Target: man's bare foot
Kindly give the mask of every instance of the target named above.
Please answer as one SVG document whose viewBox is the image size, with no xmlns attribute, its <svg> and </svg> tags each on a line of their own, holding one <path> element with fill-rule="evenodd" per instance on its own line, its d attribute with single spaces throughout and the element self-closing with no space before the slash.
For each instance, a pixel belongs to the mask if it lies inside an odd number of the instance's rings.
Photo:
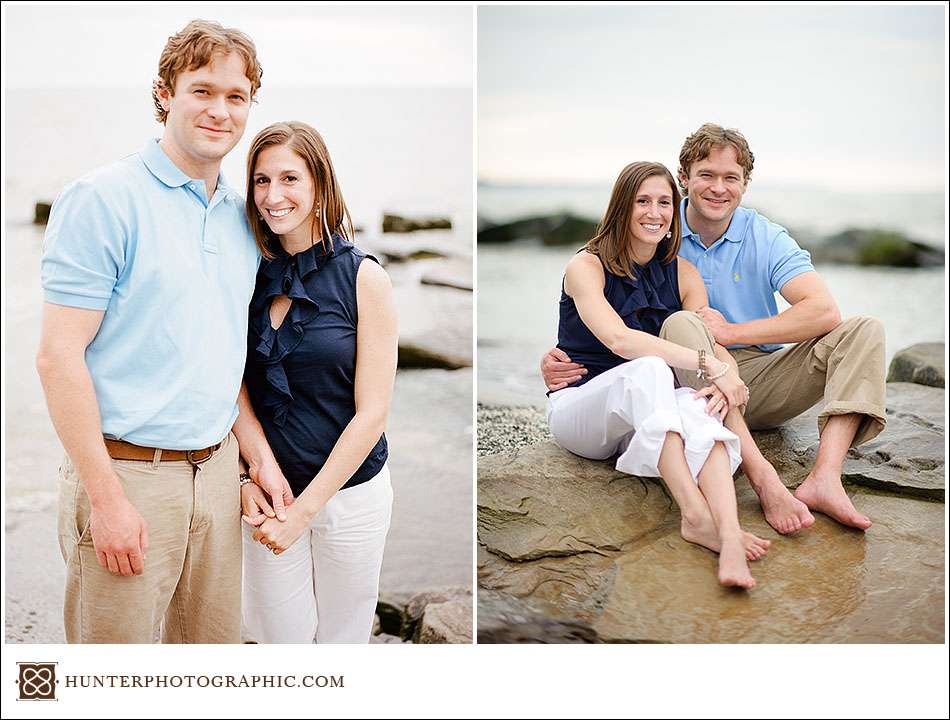
<svg viewBox="0 0 950 720">
<path fill-rule="evenodd" d="M 790 534 L 809 527 L 814 523 L 814 518 L 805 502 L 797 498 L 784 486 L 773 467 L 766 462 L 761 470 L 754 473 L 746 472 L 752 486 L 758 497 L 768 523 L 780 534 Z"/>
<path fill-rule="evenodd" d="M 829 516 L 842 524 L 862 530 L 867 530 L 872 524 L 870 519 L 856 510 L 844 489 L 839 477 L 826 477 L 822 478 L 814 474 L 809 474 L 804 481 L 795 491 L 795 497 L 806 504 L 811 509 Z"/>
<path fill-rule="evenodd" d="M 685 514 L 681 521 L 681 535 L 687 541 L 704 547 L 718 553 L 721 547 L 721 542 L 711 515 L 708 513 L 704 516 L 687 518 Z M 753 561 L 765 556 L 770 545 L 770 540 L 760 538 L 750 533 L 743 531 L 740 538 L 745 551 L 745 556 L 748 560 Z"/>
<path fill-rule="evenodd" d="M 719 581 L 723 586 L 749 589 L 756 586 L 756 582 L 750 572 L 745 559 L 743 544 L 739 536 L 730 539 L 722 538 L 722 548 L 720 552 L 718 577 Z"/>
</svg>

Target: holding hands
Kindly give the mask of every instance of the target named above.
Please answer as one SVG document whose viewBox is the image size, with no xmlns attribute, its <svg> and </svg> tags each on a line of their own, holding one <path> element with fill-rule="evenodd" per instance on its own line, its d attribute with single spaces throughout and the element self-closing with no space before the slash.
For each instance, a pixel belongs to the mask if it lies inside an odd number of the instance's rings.
<svg viewBox="0 0 950 720">
<path fill-rule="evenodd" d="M 242 520 L 256 529 L 252 538 L 267 547 L 276 555 L 280 554 L 294 543 L 300 537 L 312 518 L 300 504 L 294 504 L 293 495 L 282 472 L 275 465 L 271 472 L 258 473 L 254 482 L 246 482 L 241 488 Z M 262 477 L 267 482 L 269 491 L 261 486 Z"/>
</svg>

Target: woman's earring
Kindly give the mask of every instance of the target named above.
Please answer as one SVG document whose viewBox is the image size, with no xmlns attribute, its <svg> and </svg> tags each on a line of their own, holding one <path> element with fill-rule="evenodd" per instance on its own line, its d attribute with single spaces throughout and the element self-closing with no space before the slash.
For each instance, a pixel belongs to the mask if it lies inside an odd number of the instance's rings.
<svg viewBox="0 0 950 720">
<path fill-rule="evenodd" d="M 672 235 L 671 231 L 668 231 L 666 235 L 666 238 L 669 239 L 673 236 Z"/>
<path fill-rule="evenodd" d="M 318 217 L 320 216 L 321 206 L 322 205 L 318 202 L 314 210 L 314 215 Z"/>
</svg>

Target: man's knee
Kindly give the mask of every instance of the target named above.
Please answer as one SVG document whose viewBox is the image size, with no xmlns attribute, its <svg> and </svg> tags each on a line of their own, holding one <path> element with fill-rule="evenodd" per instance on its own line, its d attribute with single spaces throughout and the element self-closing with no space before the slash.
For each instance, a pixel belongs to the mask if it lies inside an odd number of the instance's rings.
<svg viewBox="0 0 950 720">
<path fill-rule="evenodd" d="M 859 352 L 884 352 L 885 334 L 883 323 L 876 318 L 868 316 L 855 316 L 844 321 L 832 332 L 840 337 L 837 344 L 846 343 L 855 347 Z"/>
<path fill-rule="evenodd" d="M 682 346 L 693 348 L 697 350 L 701 348 L 711 350 L 713 341 L 702 319 L 694 313 L 689 311 L 678 311 L 667 318 L 661 327 L 659 337 Z"/>
</svg>

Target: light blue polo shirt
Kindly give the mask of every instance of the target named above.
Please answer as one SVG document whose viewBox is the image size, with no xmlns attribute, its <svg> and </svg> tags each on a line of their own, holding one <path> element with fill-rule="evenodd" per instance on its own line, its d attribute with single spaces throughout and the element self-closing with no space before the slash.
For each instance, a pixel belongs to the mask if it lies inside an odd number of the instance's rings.
<svg viewBox="0 0 950 720">
<path fill-rule="evenodd" d="M 682 241 L 679 254 L 697 267 L 706 286 L 710 307 L 720 311 L 730 323 L 740 323 L 774 316 L 778 313 L 775 295 L 788 281 L 805 272 L 814 271 L 808 252 L 799 247 L 786 230 L 753 210 L 742 207 L 737 208 L 724 235 L 707 249 L 698 235 L 689 228 L 686 218 L 687 197 L 681 201 Z M 782 344 L 763 344 L 755 346 L 767 352 L 783 348 Z M 740 344 L 729 347 L 736 348 L 749 346 Z"/>
<path fill-rule="evenodd" d="M 219 177 L 214 197 L 208 202 L 203 181 L 191 179 L 170 160 L 154 139 L 140 152 L 90 174 L 69 185 L 54 202 L 46 232 L 42 262 L 42 283 L 46 302 L 71 307 L 105 311 L 99 331 L 84 354 L 95 388 L 104 434 L 139 445 L 169 449 L 200 449 L 217 443 L 227 435 L 237 415 L 237 401 L 246 357 L 248 305 L 254 289 L 259 254 L 245 218 L 243 199 Z"/>
</svg>

